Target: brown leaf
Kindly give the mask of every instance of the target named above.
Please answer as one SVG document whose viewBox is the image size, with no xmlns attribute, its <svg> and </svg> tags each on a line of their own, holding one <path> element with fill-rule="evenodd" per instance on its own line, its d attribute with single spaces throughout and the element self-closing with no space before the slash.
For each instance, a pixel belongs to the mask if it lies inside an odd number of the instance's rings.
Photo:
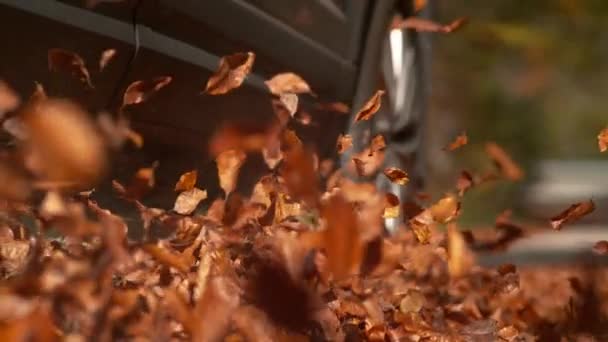
<svg viewBox="0 0 608 342">
<path fill-rule="evenodd" d="M 63 49 L 53 48 L 48 51 L 48 62 L 49 70 L 57 72 L 64 72 L 69 73 L 80 80 L 82 82 L 87 84 L 90 88 L 94 88 L 91 82 L 90 76 L 83 59 L 78 55 L 72 52 Z"/>
<path fill-rule="evenodd" d="M 5 112 L 13 111 L 18 107 L 20 103 L 20 99 L 18 95 L 4 82 L 0 79 L 0 121 L 3 117 Z"/>
<path fill-rule="evenodd" d="M 427 244 L 430 242 L 431 234 L 430 226 L 435 223 L 431 214 L 429 210 L 424 210 L 409 220 L 409 224 L 418 242 L 422 244 Z"/>
<path fill-rule="evenodd" d="M 279 96 L 285 93 L 301 94 L 306 93 L 312 93 L 310 86 L 299 75 L 289 72 L 276 74 L 269 80 L 265 81 L 266 86 L 267 86 L 272 94 Z"/>
<path fill-rule="evenodd" d="M 384 170 L 384 175 L 392 182 L 396 184 L 403 185 L 405 185 L 410 181 L 406 172 L 398 168 L 393 167 L 389 167 Z"/>
<path fill-rule="evenodd" d="M 156 182 L 155 171 L 159 163 L 155 162 L 151 167 L 146 167 L 138 169 L 133 178 L 131 182 L 125 191 L 125 196 L 130 199 L 139 199 L 146 195 L 154 187 Z"/>
<path fill-rule="evenodd" d="M 608 128 L 604 128 L 604 129 L 600 131 L 597 137 L 598 141 L 598 145 L 600 152 L 605 152 L 608 148 Z"/>
<path fill-rule="evenodd" d="M 181 192 L 177 198 L 174 205 L 174 211 L 182 215 L 188 215 L 192 213 L 196 208 L 201 201 L 207 198 L 207 190 L 202 190 L 194 187 L 190 189 L 182 192 Z"/>
<path fill-rule="evenodd" d="M 356 122 L 364 120 L 368 120 L 372 118 L 376 112 L 380 109 L 382 97 L 386 91 L 383 90 L 378 90 L 364 105 L 355 116 L 355 120 Z"/>
<path fill-rule="evenodd" d="M 169 250 L 164 246 L 156 244 L 146 244 L 141 247 L 143 251 L 144 251 L 155 259 L 160 263 L 166 266 L 171 267 L 185 274 L 189 271 L 190 266 L 186 263 L 184 258 L 182 258 L 181 254 L 176 253 Z"/>
<path fill-rule="evenodd" d="M 24 174 L 10 164 L 0 160 L 0 184 L 4 184 L 0 188 L 0 199 L 6 199 L 14 201 L 21 201 L 26 199 L 29 195 L 31 191 L 31 184 Z"/>
<path fill-rule="evenodd" d="M 236 123 L 229 123 L 222 126 L 213 136 L 209 144 L 209 150 L 212 155 L 217 155 L 223 151 L 235 149 L 241 150 L 246 152 L 251 151 L 260 151 L 276 143 L 279 133 L 279 126 L 262 122 L 253 123 L 249 122 L 240 122 Z"/>
<path fill-rule="evenodd" d="M 455 138 L 456 139 L 443 149 L 449 151 L 453 151 L 467 144 L 468 142 L 468 138 L 465 132 L 463 132 Z"/>
<path fill-rule="evenodd" d="M 441 223 L 447 223 L 451 221 L 459 215 L 460 209 L 460 204 L 457 198 L 453 196 L 448 194 L 431 207 L 429 209 L 434 221 Z"/>
<path fill-rule="evenodd" d="M 268 147 L 262 149 L 262 155 L 266 164 L 270 168 L 268 169 L 274 170 L 283 159 L 283 154 L 281 150 L 280 141 L 272 141 Z"/>
<path fill-rule="evenodd" d="M 440 24 L 430 20 L 416 17 L 409 17 L 394 25 L 393 29 L 402 29 L 402 28 L 415 30 L 418 32 L 447 33 L 451 33 L 461 28 L 469 20 L 466 18 L 459 18 L 445 25 Z"/>
<path fill-rule="evenodd" d="M 501 171 L 504 177 L 510 180 L 516 181 L 520 180 L 524 177 L 524 173 L 521 169 L 501 147 L 495 143 L 491 142 L 486 144 L 486 152 L 489 156 L 494 162 Z"/>
<path fill-rule="evenodd" d="M 282 105 L 288 110 L 289 113 L 292 118 L 297 111 L 298 109 L 298 95 L 291 93 L 281 93 L 279 99 Z"/>
<path fill-rule="evenodd" d="M 384 162 L 385 152 L 381 151 L 371 152 L 370 148 L 367 148 L 359 153 L 354 155 L 352 159 L 352 165 L 356 173 L 360 176 L 367 177 L 375 174 L 378 169 L 382 166 Z"/>
<path fill-rule="evenodd" d="M 222 57 L 219 64 L 218 70 L 209 79 L 204 92 L 211 95 L 218 95 L 225 94 L 234 89 L 240 87 L 243 82 L 251 70 L 255 59 L 255 55 L 252 51 L 245 53 L 237 53 Z"/>
<path fill-rule="evenodd" d="M 123 96 L 123 107 L 129 105 L 138 104 L 143 102 L 149 99 L 153 94 L 169 84 L 172 80 L 172 76 L 162 76 L 154 79 L 145 81 L 140 80 L 132 83 L 128 86 Z"/>
<path fill-rule="evenodd" d="M 224 190 L 226 197 L 235 189 L 239 171 L 246 158 L 246 156 L 244 152 L 240 150 L 227 150 L 219 154 L 216 159 L 220 184 L 220 187 Z"/>
<path fill-rule="evenodd" d="M 90 188 L 105 174 L 107 163 L 107 156 L 103 140 L 87 113 L 74 104 L 65 100 L 50 99 L 42 100 L 23 113 L 23 120 L 28 136 L 25 146 L 28 167 L 46 181 Z"/>
<path fill-rule="evenodd" d="M 116 49 L 107 49 L 102 52 L 102 53 L 100 57 L 99 64 L 99 71 L 101 72 L 114 57 L 116 55 L 117 51 Z"/>
<path fill-rule="evenodd" d="M 315 169 L 315 160 L 313 154 L 303 148 L 294 148 L 284 154 L 285 155 L 280 173 L 283 178 L 289 194 L 292 198 L 300 200 L 311 206 L 316 206 L 318 199 L 319 191 L 318 176 Z"/>
<path fill-rule="evenodd" d="M 460 277 L 468 273 L 473 263 L 472 256 L 469 251 L 464 237 L 455 224 L 449 224 L 447 228 L 448 270 L 451 277 L 456 278 Z"/>
<path fill-rule="evenodd" d="M 463 196 L 465 192 L 469 190 L 474 184 L 473 176 L 467 171 L 463 169 L 460 174 L 457 181 L 456 187 L 459 193 L 459 196 Z"/>
<path fill-rule="evenodd" d="M 598 255 L 608 255 L 608 241 L 604 240 L 600 240 L 602 241 L 597 241 L 594 245 L 592 249 L 593 253 L 597 254 Z"/>
<path fill-rule="evenodd" d="M 400 211 L 400 203 L 399 198 L 395 195 L 391 193 L 387 193 L 385 196 L 385 202 L 386 202 L 383 215 L 384 218 L 395 218 L 399 217 Z"/>
<path fill-rule="evenodd" d="M 402 299 L 399 306 L 400 311 L 404 313 L 419 312 L 423 307 L 426 301 L 424 295 L 418 290 L 414 289 L 410 289 L 407 293 Z"/>
<path fill-rule="evenodd" d="M 191 170 L 193 171 L 189 171 L 182 174 L 179 179 L 175 186 L 175 190 L 176 192 L 183 191 L 187 191 L 193 189 L 195 186 L 197 181 L 198 171 L 196 170 Z"/>
<path fill-rule="evenodd" d="M 337 150 L 340 155 L 352 147 L 352 136 L 347 134 L 346 135 L 340 134 L 337 141 Z"/>
<path fill-rule="evenodd" d="M 323 244 L 327 257 L 328 269 L 333 275 L 335 280 L 339 280 L 356 273 L 359 268 L 363 255 L 363 245 L 359 236 L 359 224 L 355 213 L 351 205 L 340 195 L 330 197 L 329 202 L 321 209 L 321 215 L 324 219 L 326 223 L 326 229 L 323 233 Z"/>
<path fill-rule="evenodd" d="M 383 151 L 386 147 L 386 143 L 384 138 L 382 135 L 378 134 L 372 138 L 372 140 L 370 144 L 370 153 L 374 153 L 379 151 Z"/>
<path fill-rule="evenodd" d="M 552 228 L 556 230 L 560 230 L 565 224 L 574 222 L 586 215 L 594 211 L 595 205 L 591 199 L 587 201 L 578 203 L 572 205 L 558 215 L 551 218 L 551 224 Z"/>
</svg>

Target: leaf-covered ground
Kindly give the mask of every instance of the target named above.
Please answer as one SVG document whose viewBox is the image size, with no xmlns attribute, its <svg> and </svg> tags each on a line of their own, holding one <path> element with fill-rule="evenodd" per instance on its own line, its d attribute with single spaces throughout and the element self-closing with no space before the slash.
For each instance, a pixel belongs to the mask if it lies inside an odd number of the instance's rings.
<svg viewBox="0 0 608 342">
<path fill-rule="evenodd" d="M 197 188 L 197 170 L 185 170 L 174 186 L 177 197 L 173 208 L 148 208 L 140 201 L 155 184 L 155 165 L 138 170 L 130 183 L 112 182 L 116 201 L 137 210 L 145 232 L 137 242 L 128 238 L 127 220 L 99 206 L 91 197 L 111 166 L 111 155 L 127 144 L 141 148 L 144 139 L 129 127 L 126 108 L 140 104 L 172 82 L 170 75 L 136 82 L 127 87 L 118 115 L 91 115 L 68 100 L 48 97 L 39 83 L 31 97 L 22 102 L 8 84 L 0 83 L 0 115 L 3 129 L 12 135 L 11 144 L 1 150 L 0 175 L 0 341 L 104 340 L 285 341 L 587 341 L 608 339 L 605 319 L 608 308 L 605 269 L 582 265 L 521 270 L 509 263 L 492 270 L 476 266 L 477 251 L 501 250 L 525 232 L 505 214 L 496 219 L 496 234 L 482 238 L 454 223 L 461 211 L 460 200 L 467 190 L 484 182 L 521 180 L 525 173 L 499 145 L 488 141 L 486 150 L 496 169 L 481 173 L 464 172 L 443 198 L 432 200 L 419 193 L 415 202 L 400 203 L 398 197 L 357 179 L 379 173 L 400 186 L 408 186 L 408 171 L 384 165 L 385 138 L 375 135 L 366 149 L 353 153 L 352 162 L 337 169 L 332 161 L 319 159 L 286 124 L 297 119 L 298 95 L 313 92 L 300 76 L 287 72 L 269 79 L 266 84 L 275 97 L 276 123 L 253 130 L 235 123 L 220 128 L 209 145 L 216 162 L 223 196 L 209 199 L 206 190 Z M 202 92 L 207 96 L 220 96 L 241 85 L 256 60 L 252 52 L 226 56 Z M 85 87 L 95 87 L 84 60 L 73 52 L 53 48 L 48 54 L 50 71 L 79 79 Z M 249 198 L 236 192 L 237 174 L 250 152 L 261 152 L 271 172 L 258 181 Z M 575 204 L 550 220 L 556 230 L 595 210 L 593 201 Z M 404 28 L 449 33 L 465 22 L 461 19 L 446 26 L 410 18 L 397 25 Z M 356 120 L 370 120 L 378 110 L 384 91 L 378 90 L 356 114 Z M 403 227 L 392 237 L 384 235 L 384 218 L 404 217 Z M 336 154 L 352 149 L 352 136 L 341 135 L 336 145 Z M 464 132 L 445 148 L 446 153 L 466 146 L 468 137 Z M 109 49 L 100 56 L 99 69 L 110 63 L 116 51 Z M 608 253 L 605 240 L 595 246 L 594 253 Z M 598 135 L 600 149 L 605 151 L 606 133 Z M 203 201 L 207 210 L 197 210 Z"/>
</svg>

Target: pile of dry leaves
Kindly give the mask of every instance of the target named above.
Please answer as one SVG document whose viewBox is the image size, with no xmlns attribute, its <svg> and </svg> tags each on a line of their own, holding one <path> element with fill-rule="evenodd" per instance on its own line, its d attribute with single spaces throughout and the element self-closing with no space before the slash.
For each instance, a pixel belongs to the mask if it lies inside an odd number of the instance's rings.
<svg viewBox="0 0 608 342">
<path fill-rule="evenodd" d="M 378 192 L 373 184 L 357 181 L 357 177 L 374 174 L 383 164 L 385 138 L 377 135 L 366 150 L 353 153 L 352 163 L 335 170 L 332 161 L 318 159 L 286 124 L 296 118 L 299 94 L 312 92 L 307 83 L 296 74 L 284 73 L 266 81 L 275 98 L 276 124 L 256 129 L 245 129 L 237 123 L 220 128 L 210 144 L 224 197 L 208 200 L 206 191 L 197 187 L 197 171 L 187 169 L 175 186 L 177 197 L 174 208 L 147 208 L 140 201 L 154 184 L 154 166 L 138 170 L 130 184 L 113 183 L 116 200 L 137 209 L 145 231 L 142 240 L 129 241 L 126 220 L 103 208 L 94 201 L 95 187 L 106 175 L 111 154 L 126 143 L 141 147 L 143 137 L 129 128 L 125 107 L 140 104 L 173 80 L 168 76 L 129 85 L 117 117 L 101 113 L 96 119 L 71 102 L 47 97 L 41 84 L 23 105 L 7 84 L 0 83 L 0 115 L 3 128 L 13 136 L 15 142 L 0 152 L 0 341 L 102 340 L 289 341 L 361 341 L 557 341 L 603 333 L 606 309 L 605 271 L 583 268 L 554 270 L 540 269 L 521 271 L 509 263 L 492 270 L 476 266 L 475 251 L 501 249 L 524 232 L 505 217 L 497 219 L 498 238 L 482 241 L 456 225 L 461 199 L 469 188 L 483 182 L 522 179 L 523 172 L 499 145 L 488 143 L 487 152 L 498 168 L 479 176 L 463 171 L 453 191 L 434 203 L 420 193 L 420 203 L 400 203 L 397 195 Z M 254 53 L 242 53 L 224 57 L 218 70 L 205 87 L 206 96 L 224 94 L 241 85 L 254 64 Z M 250 152 L 262 153 L 271 172 L 259 180 L 249 198 L 234 191 L 239 169 Z M 49 52 L 49 69 L 74 75 L 89 88 L 94 84 L 83 60 L 77 54 L 55 48 Z M 594 210 L 592 201 L 575 205 L 552 220 L 555 229 Z M 369 120 L 378 109 L 384 92 L 378 91 L 356 115 L 356 120 Z M 384 218 L 404 217 L 404 228 L 392 238 L 383 235 Z M 407 171 L 388 166 L 382 171 L 391 181 L 407 187 Z M 336 144 L 339 153 L 351 149 L 352 139 L 345 134 Z M 445 149 L 452 152 L 468 143 L 464 133 Z M 110 62 L 116 51 L 108 50 L 101 56 L 100 69 Z"/>
</svg>

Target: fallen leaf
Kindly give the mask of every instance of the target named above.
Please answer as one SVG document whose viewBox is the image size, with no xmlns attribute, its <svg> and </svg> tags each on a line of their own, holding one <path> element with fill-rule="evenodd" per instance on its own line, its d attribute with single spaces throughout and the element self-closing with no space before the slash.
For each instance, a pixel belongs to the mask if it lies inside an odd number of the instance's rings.
<svg viewBox="0 0 608 342">
<path fill-rule="evenodd" d="M 410 289 L 402 299 L 399 305 L 400 312 L 406 313 L 415 312 L 419 312 L 423 307 L 426 301 L 424 295 L 418 290 L 414 289 Z"/>
<path fill-rule="evenodd" d="M 105 174 L 107 163 L 106 151 L 102 137 L 98 132 L 89 115 L 76 105 L 66 100 L 50 99 L 41 101 L 23 113 L 23 120 L 28 137 L 24 145 L 28 167 L 46 181 L 68 184 L 89 188 L 93 186 Z"/>
<path fill-rule="evenodd" d="M 82 82 L 87 84 L 90 88 L 94 88 L 91 82 L 90 76 L 83 59 L 75 53 L 63 49 L 53 48 L 48 51 L 48 66 L 51 71 L 69 73 L 77 78 Z"/>
<path fill-rule="evenodd" d="M 449 151 L 453 151 L 467 144 L 468 142 L 468 138 L 465 132 L 463 132 L 455 138 L 456 139 L 443 149 Z"/>
<path fill-rule="evenodd" d="M 384 90 L 378 90 L 364 105 L 355 116 L 355 120 L 356 122 L 364 120 L 368 120 L 372 118 L 376 112 L 380 109 L 382 97 L 385 93 Z"/>
<path fill-rule="evenodd" d="M 597 241 L 594 245 L 592 249 L 593 253 L 597 254 L 598 255 L 608 255 L 608 241 L 604 240 L 600 240 L 602 241 Z"/>
<path fill-rule="evenodd" d="M 143 102 L 149 99 L 153 94 L 169 84 L 172 80 L 172 77 L 168 76 L 162 76 L 154 79 L 145 81 L 140 80 L 132 83 L 128 86 L 123 96 L 123 102 L 122 107 L 129 105 L 138 104 Z"/>
<path fill-rule="evenodd" d="M 474 184 L 474 180 L 472 175 L 467 171 L 463 170 L 460 174 L 457 181 L 456 187 L 459 193 L 459 196 L 463 196 L 465 192 L 469 190 Z"/>
<path fill-rule="evenodd" d="M 434 221 L 441 223 L 447 223 L 451 221 L 459 215 L 460 209 L 460 203 L 456 197 L 448 194 L 443 198 L 429 208 L 429 210 L 432 216 Z"/>
<path fill-rule="evenodd" d="M 266 86 L 267 86 L 272 94 L 279 96 L 285 93 L 301 94 L 306 93 L 312 93 L 310 86 L 299 75 L 289 72 L 284 73 L 280 73 L 274 76 L 269 80 L 265 81 Z"/>
<path fill-rule="evenodd" d="M 572 205 L 565 210 L 559 214 L 551 218 L 551 224 L 552 228 L 556 230 L 560 230 L 565 224 L 574 222 L 586 215 L 594 211 L 595 207 L 594 201 L 591 200 L 583 202 L 577 203 Z"/>
<path fill-rule="evenodd" d="M 598 145 L 600 152 L 606 152 L 604 151 L 608 150 L 608 128 L 603 128 L 605 129 L 601 130 L 597 137 L 598 141 Z"/>
<path fill-rule="evenodd" d="M 219 64 L 218 70 L 209 79 L 204 92 L 211 95 L 220 95 L 225 94 L 234 89 L 240 87 L 247 76 L 251 71 L 255 59 L 255 55 L 252 51 L 245 53 L 237 53 L 222 57 Z"/>
<path fill-rule="evenodd" d="M 201 201 L 207 198 L 207 190 L 202 190 L 194 187 L 190 189 L 182 192 L 178 196 L 175 202 L 174 207 L 174 211 L 182 215 L 188 215 L 192 213 L 196 208 Z"/>
<path fill-rule="evenodd" d="M 461 28 L 469 20 L 466 18 L 459 18 L 453 21 L 448 24 L 444 25 L 437 23 L 431 20 L 415 17 L 409 17 L 393 25 L 392 29 L 412 29 L 418 32 L 446 33 L 451 33 Z"/>
<path fill-rule="evenodd" d="M 525 176 L 522 170 L 500 146 L 492 142 L 486 143 L 486 152 L 494 162 L 501 171 L 504 177 L 510 180 L 515 181 L 521 180 Z"/>
<path fill-rule="evenodd" d="M 239 171 L 246 158 L 245 152 L 238 150 L 227 150 L 219 154 L 216 159 L 220 184 L 220 187 L 224 190 L 226 197 L 235 189 Z"/>
<path fill-rule="evenodd" d="M 352 136 L 347 134 L 346 135 L 340 134 L 337 141 L 337 150 L 340 155 L 352 147 Z"/>
<path fill-rule="evenodd" d="M 406 172 L 398 168 L 393 167 L 389 167 L 384 170 L 384 175 L 392 182 L 399 185 L 405 185 L 410 181 Z"/>
<path fill-rule="evenodd" d="M 0 80 L 0 120 L 2 120 L 5 113 L 11 111 L 15 110 L 18 106 L 20 102 L 19 96 L 4 82 Z"/>
<path fill-rule="evenodd" d="M 197 181 L 198 171 L 196 170 L 191 170 L 193 171 L 189 171 L 182 174 L 179 179 L 175 186 L 175 190 L 176 192 L 183 191 L 187 191 L 193 189 L 195 186 Z"/>
<path fill-rule="evenodd" d="M 342 196 L 338 195 L 330 198 L 328 203 L 321 210 L 321 215 L 326 223 L 326 228 L 323 232 L 323 244 L 325 252 L 327 256 L 328 269 L 333 275 L 335 280 L 339 280 L 356 273 L 359 268 L 363 255 L 363 245 L 359 237 L 359 227 L 357 217 L 351 205 Z"/>
<path fill-rule="evenodd" d="M 116 55 L 117 51 L 116 49 L 107 49 L 102 52 L 102 53 L 100 57 L 99 63 L 99 67 L 100 73 L 114 57 Z"/>
</svg>

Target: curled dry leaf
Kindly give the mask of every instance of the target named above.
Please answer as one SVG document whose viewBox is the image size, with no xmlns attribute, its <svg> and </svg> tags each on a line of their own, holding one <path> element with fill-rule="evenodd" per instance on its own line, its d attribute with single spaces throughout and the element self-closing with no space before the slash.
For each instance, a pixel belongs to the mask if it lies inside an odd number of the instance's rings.
<svg viewBox="0 0 608 342">
<path fill-rule="evenodd" d="M 0 79 L 0 121 L 3 117 L 5 112 L 13 111 L 17 108 L 20 102 L 19 96 L 4 82 Z"/>
<path fill-rule="evenodd" d="M 458 177 L 456 187 L 459 193 L 459 196 L 463 196 L 465 192 L 469 190 L 474 184 L 474 180 L 472 175 L 467 171 L 463 170 Z"/>
<path fill-rule="evenodd" d="M 194 187 L 190 189 L 182 192 L 181 192 L 177 198 L 174 205 L 174 211 L 182 215 L 188 215 L 192 213 L 196 208 L 201 201 L 207 198 L 207 190 L 202 190 Z"/>
<path fill-rule="evenodd" d="M 116 55 L 117 51 L 116 49 L 105 49 L 101 54 L 99 62 L 99 69 L 101 72 L 114 57 Z"/>
<path fill-rule="evenodd" d="M 158 166 L 157 161 L 150 167 L 146 167 L 138 169 L 128 187 L 124 191 L 124 197 L 131 199 L 139 199 L 146 195 L 150 190 L 154 188 L 156 182 L 155 171 Z"/>
<path fill-rule="evenodd" d="M 289 194 L 292 198 L 304 201 L 307 204 L 314 207 L 317 204 L 319 191 L 318 176 L 315 169 L 315 155 L 303 148 L 294 148 L 284 154 L 285 155 L 280 173 L 283 178 Z"/>
<path fill-rule="evenodd" d="M 389 167 L 384 170 L 384 175 L 392 182 L 396 184 L 403 185 L 405 185 L 410 181 L 406 172 L 398 168 L 394 167 Z"/>
<path fill-rule="evenodd" d="M 431 214 L 429 210 L 424 210 L 409 220 L 409 224 L 418 242 L 422 244 L 429 244 L 431 236 L 431 231 L 430 227 L 435 223 Z"/>
<path fill-rule="evenodd" d="M 378 90 L 364 105 L 355 116 L 355 120 L 356 122 L 364 120 L 368 120 L 372 118 L 376 112 L 380 109 L 382 98 L 385 92 L 384 90 Z"/>
<path fill-rule="evenodd" d="M 323 232 L 323 245 L 327 258 L 327 263 L 328 269 L 333 275 L 336 280 L 342 279 L 348 276 L 356 273 L 359 268 L 363 255 L 363 245 L 360 239 L 358 220 L 352 206 L 341 195 L 331 196 L 328 203 L 321 209 L 321 214 L 326 223 L 326 228 Z"/>
<path fill-rule="evenodd" d="M 235 149 L 246 151 L 260 151 L 276 143 L 279 133 L 279 126 L 263 122 L 251 123 L 239 122 L 241 123 L 231 123 L 223 125 L 213 136 L 209 144 L 209 150 L 212 155 L 217 155 L 223 151 Z"/>
<path fill-rule="evenodd" d="M 187 191 L 192 189 L 195 187 L 197 180 L 198 172 L 197 170 L 193 170 L 191 171 L 185 172 L 185 173 L 181 175 L 178 181 L 175 186 L 175 191 L 179 192 L 180 191 Z"/>
<path fill-rule="evenodd" d="M 132 83 L 128 86 L 123 96 L 123 102 L 122 106 L 124 107 L 128 105 L 138 104 L 143 102 L 149 99 L 153 94 L 169 84 L 172 80 L 172 76 L 162 76 L 154 79 L 145 81 L 139 80 Z"/>
<path fill-rule="evenodd" d="M 468 248 L 465 240 L 462 234 L 459 230 L 457 226 L 453 224 L 449 224 L 447 228 L 448 269 L 451 277 L 456 278 L 460 277 L 466 274 L 472 266 L 473 261 L 472 256 Z"/>
<path fill-rule="evenodd" d="M 270 168 L 268 169 L 274 170 L 282 160 L 284 156 L 281 150 L 280 141 L 271 141 L 268 147 L 262 149 L 262 155 L 266 164 Z"/>
<path fill-rule="evenodd" d="M 223 152 L 222 152 L 217 156 L 216 160 L 218 171 L 220 186 L 224 191 L 227 197 L 235 188 L 239 170 L 246 158 L 246 154 L 240 150 L 228 150 Z"/>
<path fill-rule="evenodd" d="M 83 59 L 77 54 L 63 49 L 53 48 L 48 51 L 48 66 L 51 71 L 68 73 L 76 77 L 82 82 L 86 84 L 91 88 L 94 88 L 91 82 L 90 76 Z"/>
<path fill-rule="evenodd" d="M 347 134 L 346 135 L 340 134 L 337 141 L 337 150 L 340 155 L 352 147 L 353 143 L 352 142 L 352 136 Z"/>
<path fill-rule="evenodd" d="M 27 130 L 28 138 L 24 146 L 28 166 L 37 174 L 45 180 L 59 184 L 70 184 L 87 188 L 91 187 L 105 174 L 107 163 L 107 156 L 103 140 L 87 113 L 73 103 L 63 100 L 52 99 L 43 101 L 23 113 L 24 124 Z"/>
<path fill-rule="evenodd" d="M 370 148 L 368 148 L 353 156 L 352 160 L 355 172 L 360 176 L 367 177 L 375 174 L 378 169 L 384 164 L 385 151 L 379 151 L 371 152 Z"/>
<path fill-rule="evenodd" d="M 289 93 L 281 93 L 279 99 L 281 103 L 287 110 L 292 118 L 298 109 L 298 104 L 299 100 L 297 94 Z"/>
<path fill-rule="evenodd" d="M 433 218 L 433 220 L 439 223 L 447 223 L 451 221 L 458 216 L 460 209 L 460 203 L 456 197 L 448 194 L 443 198 L 429 208 L 429 210 Z"/>
<path fill-rule="evenodd" d="M 455 138 L 455 140 L 449 144 L 449 145 L 444 148 L 446 151 L 453 151 L 467 144 L 468 142 L 468 138 L 465 132 L 463 132 Z"/>
<path fill-rule="evenodd" d="M 461 28 L 469 20 L 466 18 L 459 18 L 445 25 L 440 24 L 430 20 L 416 17 L 409 17 L 394 25 L 393 29 L 412 29 L 418 32 L 446 33 L 451 33 Z"/>
<path fill-rule="evenodd" d="M 551 218 L 551 224 L 552 228 L 556 230 L 560 230 L 565 224 L 574 222 L 586 215 L 594 211 L 595 205 L 591 199 L 587 201 L 578 203 L 572 205 L 558 215 Z"/>
<path fill-rule="evenodd" d="M 486 152 L 494 162 L 501 171 L 504 177 L 510 180 L 516 181 L 520 180 L 524 177 L 524 173 L 521 169 L 501 147 L 495 143 L 490 142 L 485 145 Z"/>
<path fill-rule="evenodd" d="M 598 141 L 598 145 L 600 152 L 605 152 L 608 148 L 608 128 L 604 128 L 604 129 L 600 131 L 597 137 Z"/>
<path fill-rule="evenodd" d="M 306 93 L 312 93 L 311 89 L 305 80 L 298 75 L 290 72 L 280 73 L 274 76 L 269 80 L 265 81 L 266 86 L 267 86 L 272 94 L 279 96 L 285 93 L 301 94 Z"/>
<path fill-rule="evenodd" d="M 383 215 L 384 218 L 395 218 L 399 217 L 400 213 L 400 203 L 399 198 L 395 195 L 391 193 L 387 193 L 385 196 L 385 202 L 386 202 Z"/>
<path fill-rule="evenodd" d="M 255 59 L 255 55 L 252 51 L 245 53 L 236 53 L 231 55 L 225 56 L 220 59 L 219 67 L 215 74 L 210 77 L 205 88 L 205 93 L 212 95 L 220 95 L 225 94 L 234 89 L 240 87 L 246 77 L 251 71 Z"/>
<path fill-rule="evenodd" d="M 384 138 L 382 135 L 378 134 L 372 138 L 372 140 L 370 144 L 370 153 L 374 154 L 373 153 L 384 150 L 386 147 L 386 143 Z"/>
<path fill-rule="evenodd" d="M 594 245 L 592 249 L 593 253 L 597 254 L 598 255 L 608 255 L 608 241 L 604 240 L 600 240 L 602 241 L 597 241 Z"/>
</svg>

